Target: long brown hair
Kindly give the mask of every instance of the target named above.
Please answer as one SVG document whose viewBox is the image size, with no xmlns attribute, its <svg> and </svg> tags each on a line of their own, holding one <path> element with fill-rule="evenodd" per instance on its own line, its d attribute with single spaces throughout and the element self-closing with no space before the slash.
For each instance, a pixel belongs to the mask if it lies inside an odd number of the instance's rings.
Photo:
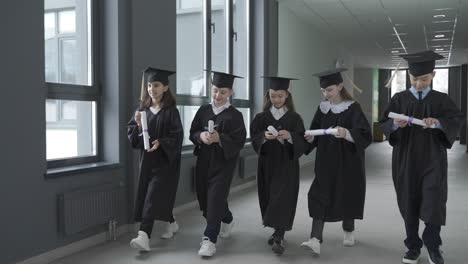
<svg viewBox="0 0 468 264">
<path fill-rule="evenodd" d="M 284 106 L 286 106 L 289 112 L 290 111 L 295 112 L 294 102 L 293 101 L 292 95 L 288 90 L 284 90 L 287 92 L 287 97 Z M 272 103 L 269 96 L 269 90 L 271 89 L 268 89 L 265 94 L 264 97 L 264 103 L 263 110 L 264 112 L 269 111 L 272 105 Z"/>
<path fill-rule="evenodd" d="M 351 101 L 355 99 L 351 96 L 351 95 L 346 89 L 343 85 L 342 91 L 341 89 L 340 93 L 341 99 L 345 101 L 349 100 Z"/>
<path fill-rule="evenodd" d="M 163 93 L 160 103 L 160 107 L 161 109 L 166 108 L 168 108 L 176 105 L 176 100 L 171 91 L 169 87 L 168 87 L 167 91 Z M 140 110 L 151 107 L 152 103 L 152 99 L 151 98 L 146 90 L 141 98 L 140 103 Z M 143 93 L 143 89 L 142 87 L 142 91 Z"/>
</svg>

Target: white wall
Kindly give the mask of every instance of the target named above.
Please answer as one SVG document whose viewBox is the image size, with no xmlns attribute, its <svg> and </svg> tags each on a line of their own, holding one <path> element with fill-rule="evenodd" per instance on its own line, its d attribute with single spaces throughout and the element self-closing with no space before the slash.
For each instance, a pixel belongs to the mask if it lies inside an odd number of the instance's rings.
<svg viewBox="0 0 468 264">
<path fill-rule="evenodd" d="M 373 109 L 373 100 L 374 94 L 379 89 L 374 89 L 378 83 L 378 70 L 369 68 L 356 68 L 354 71 L 354 80 L 356 84 L 362 91 L 362 93 L 355 93 L 355 99 L 360 103 L 364 113 L 367 119 L 372 127 L 373 119 L 373 111 L 376 111 L 376 109 Z"/>
<path fill-rule="evenodd" d="M 323 35 L 315 31 L 304 21 L 300 19 L 290 10 L 279 3 L 279 49 L 278 54 L 279 68 L 278 72 L 279 76 L 294 77 L 301 80 L 292 82 L 291 92 L 293 96 L 297 112 L 302 116 L 306 129 L 309 127 L 315 112 L 321 100 L 322 100 L 318 78 L 311 75 L 315 73 L 334 68 L 337 57 L 344 59 L 345 65 L 349 70 L 345 73 L 353 79 L 353 59 L 350 55 L 345 53 L 343 47 L 337 43 L 332 43 L 326 39 Z M 309 162 L 310 160 L 314 159 L 314 155 L 310 155 L 302 158 L 301 163 Z M 352 94 L 351 85 L 345 80 L 345 85 Z"/>
</svg>

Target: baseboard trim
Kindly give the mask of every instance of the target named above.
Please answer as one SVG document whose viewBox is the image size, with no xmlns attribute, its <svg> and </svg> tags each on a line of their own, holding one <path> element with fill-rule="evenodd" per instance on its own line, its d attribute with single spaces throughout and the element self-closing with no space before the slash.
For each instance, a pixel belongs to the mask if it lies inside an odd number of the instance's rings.
<svg viewBox="0 0 468 264">
<path fill-rule="evenodd" d="M 60 259 L 65 257 L 79 252 L 91 247 L 104 243 L 108 241 L 108 236 L 107 232 L 103 232 L 92 236 L 52 250 L 17 263 L 18 264 L 46 264 Z M 137 224 L 126 224 L 128 225 L 123 225 L 117 228 L 116 236 L 119 237 L 125 234 L 129 233 L 133 233 L 137 231 L 140 226 Z M 173 211 L 175 214 L 191 209 L 198 207 L 198 201 L 195 200 L 179 206 L 175 207 Z M 256 185 L 256 181 L 254 180 L 241 184 L 230 189 L 230 194 L 232 194 L 244 190 Z"/>
</svg>

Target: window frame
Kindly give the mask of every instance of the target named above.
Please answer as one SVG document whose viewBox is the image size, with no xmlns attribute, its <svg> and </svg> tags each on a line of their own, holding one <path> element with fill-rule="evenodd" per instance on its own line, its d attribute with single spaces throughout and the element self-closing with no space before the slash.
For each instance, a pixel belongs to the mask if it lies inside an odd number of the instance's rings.
<svg viewBox="0 0 468 264">
<path fill-rule="evenodd" d="M 91 84 L 89 85 L 49 82 L 45 81 L 45 88 L 47 92 L 46 99 L 59 100 L 68 100 L 94 102 L 96 105 L 96 143 L 96 154 L 94 155 L 54 159 L 46 160 L 48 169 L 73 166 L 89 163 L 93 163 L 102 161 L 101 123 L 102 119 L 101 100 L 102 88 L 100 82 L 100 71 L 99 46 L 100 42 L 99 33 L 99 20 L 98 13 L 100 0 L 86 0 L 91 10 L 87 22 L 87 28 L 91 31 L 89 35 L 91 44 L 89 50 L 91 61 L 90 65 L 92 65 L 91 74 Z M 56 33 L 59 32 L 58 23 L 58 12 L 69 10 L 72 8 L 54 9 L 44 10 L 44 15 L 51 12 L 55 12 Z M 71 34 L 60 34 L 63 38 L 68 39 Z M 58 56 L 60 56 L 60 44 L 57 48 Z M 59 75 L 56 80 L 60 81 Z M 60 74 L 60 68 L 57 74 Z M 60 42 L 59 38 L 57 41 Z"/>
<path fill-rule="evenodd" d="M 203 45 L 203 58 L 204 74 L 205 92 L 206 96 L 199 96 L 183 94 L 177 94 L 177 90 L 173 87 L 171 89 L 176 96 L 177 106 L 202 106 L 211 102 L 211 86 L 212 54 L 212 34 L 211 17 L 212 9 L 211 0 L 202 0 L 202 7 Z M 246 72 L 246 76 L 243 76 L 246 80 L 248 99 L 236 99 L 234 94 L 230 99 L 230 103 L 237 108 L 249 108 L 249 118 L 248 122 L 250 123 L 252 119 L 253 97 L 251 74 L 251 65 L 252 59 L 250 56 L 252 46 L 252 25 L 250 22 L 252 19 L 252 11 L 253 0 L 246 0 L 246 34 L 247 38 Z M 233 0 L 225 0 L 225 13 L 226 49 L 226 66 L 227 72 L 232 73 L 234 66 L 234 43 L 235 33 Z M 176 5 L 177 14 L 181 14 L 189 12 L 200 11 L 200 8 L 194 8 L 182 9 L 182 0 L 177 0 Z M 193 144 L 183 144 L 183 150 L 187 150 L 193 148 Z M 246 142 L 251 142 L 249 137 Z"/>
</svg>

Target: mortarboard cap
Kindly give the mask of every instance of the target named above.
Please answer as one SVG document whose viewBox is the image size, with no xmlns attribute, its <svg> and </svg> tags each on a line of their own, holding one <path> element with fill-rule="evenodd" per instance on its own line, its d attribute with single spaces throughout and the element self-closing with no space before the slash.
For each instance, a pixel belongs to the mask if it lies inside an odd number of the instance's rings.
<svg viewBox="0 0 468 264">
<path fill-rule="evenodd" d="M 314 74 L 313 75 L 319 78 L 320 83 L 320 87 L 324 89 L 332 85 L 336 85 L 341 83 L 343 82 L 343 78 L 341 74 L 341 72 L 343 72 L 347 70 L 346 68 L 337 68 L 335 69 L 329 70 L 321 72 Z"/>
<path fill-rule="evenodd" d="M 146 77 L 147 83 L 155 82 L 158 81 L 164 84 L 164 85 L 168 85 L 169 83 L 169 76 L 175 73 L 175 71 L 172 71 L 160 69 L 149 67 L 147 67 L 143 72 L 143 78 Z"/>
<path fill-rule="evenodd" d="M 433 72 L 435 67 L 435 61 L 445 57 L 431 50 L 426 51 L 409 54 L 401 55 L 399 56 L 405 59 L 408 63 L 409 72 L 415 77 L 425 75 Z"/>
<path fill-rule="evenodd" d="M 232 89 L 233 87 L 234 79 L 237 78 L 244 78 L 242 77 L 227 73 L 215 71 L 210 71 L 213 73 L 212 78 L 212 84 L 219 88 L 227 88 Z"/>
<path fill-rule="evenodd" d="M 299 80 L 294 78 L 280 77 L 270 76 L 266 76 L 261 78 L 266 78 L 268 81 L 267 88 L 270 89 L 277 91 L 278 90 L 287 90 L 290 86 L 290 81 L 293 80 Z"/>
</svg>

